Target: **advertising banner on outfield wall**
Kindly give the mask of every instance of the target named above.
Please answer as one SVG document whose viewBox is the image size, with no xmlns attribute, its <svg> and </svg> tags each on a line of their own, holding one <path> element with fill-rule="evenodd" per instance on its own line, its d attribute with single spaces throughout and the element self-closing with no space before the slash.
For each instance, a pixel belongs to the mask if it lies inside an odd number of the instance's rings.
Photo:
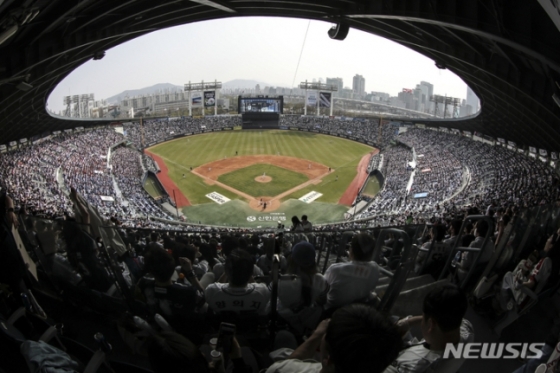
<svg viewBox="0 0 560 373">
<path fill-rule="evenodd" d="M 215 91 L 205 91 L 204 94 L 204 106 L 206 107 L 210 107 L 215 106 Z"/>
<path fill-rule="evenodd" d="M 320 102 L 320 107 L 330 108 L 331 104 L 331 92 L 320 92 L 319 99 L 320 99 L 319 104 Z"/>
</svg>

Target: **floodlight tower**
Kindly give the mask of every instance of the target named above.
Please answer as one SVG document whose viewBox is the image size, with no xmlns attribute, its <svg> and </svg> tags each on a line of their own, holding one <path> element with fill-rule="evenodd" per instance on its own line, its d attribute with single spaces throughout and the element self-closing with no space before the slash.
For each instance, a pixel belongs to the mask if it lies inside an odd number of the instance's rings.
<svg viewBox="0 0 560 373">
<path fill-rule="evenodd" d="M 438 95 L 434 95 L 430 97 L 430 101 L 435 103 L 435 116 L 437 116 L 439 109 L 439 104 L 444 104 L 443 118 L 446 118 L 447 110 L 447 105 L 453 105 L 454 109 L 453 110 L 453 117 L 458 118 L 458 106 L 460 103 L 461 99 L 445 96 Z"/>
<path fill-rule="evenodd" d="M 80 96 L 78 95 L 73 95 L 72 98 L 73 109 L 72 112 L 72 117 L 77 118 L 81 117 L 80 116 L 80 104 L 79 106 L 80 100 Z"/>
<path fill-rule="evenodd" d="M 65 117 L 71 117 L 71 113 L 72 97 L 70 96 L 64 96 L 63 99 L 63 105 L 65 105 L 64 114 Z"/>
</svg>

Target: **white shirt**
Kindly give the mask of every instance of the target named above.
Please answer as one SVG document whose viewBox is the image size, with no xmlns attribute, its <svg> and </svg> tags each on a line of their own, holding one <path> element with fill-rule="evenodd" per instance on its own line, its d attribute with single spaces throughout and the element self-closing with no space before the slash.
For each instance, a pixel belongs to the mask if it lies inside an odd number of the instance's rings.
<svg viewBox="0 0 560 373">
<path fill-rule="evenodd" d="M 314 360 L 307 360 L 290 359 L 286 360 L 279 361 L 270 366 L 266 371 L 266 373 L 320 373 L 322 369 L 322 364 Z"/>
<path fill-rule="evenodd" d="M 434 362 L 442 357 L 443 351 L 430 350 L 424 343 L 425 341 L 418 342 L 414 340 L 411 346 L 401 351 L 398 357 L 390 366 L 385 369 L 384 373 L 420 373 L 427 372 L 427 370 Z M 474 330 L 472 324 L 464 318 L 460 327 L 460 342 L 463 343 L 472 342 L 474 339 Z M 447 371 L 457 371 L 462 363 L 462 360 L 457 360 L 456 362 L 448 361 L 453 359 L 447 359 L 445 364 L 452 364 L 454 369 L 444 370 Z M 433 367 L 436 368 L 437 364 Z"/>
<path fill-rule="evenodd" d="M 351 261 L 351 262 L 332 264 L 327 270 L 325 274 L 325 278 L 330 286 L 327 298 L 326 308 L 343 306 L 357 300 L 362 299 L 369 298 L 374 290 L 379 278 L 379 269 L 377 263 L 372 261 L 368 262 Z"/>
<path fill-rule="evenodd" d="M 208 286 L 205 291 L 206 301 L 211 309 L 216 312 L 231 311 L 238 313 L 242 311 L 254 311 L 260 314 L 265 314 L 267 310 L 267 306 L 270 299 L 270 292 L 265 284 L 253 283 L 247 284 L 246 288 L 232 288 L 229 284 L 213 283 Z"/>
</svg>

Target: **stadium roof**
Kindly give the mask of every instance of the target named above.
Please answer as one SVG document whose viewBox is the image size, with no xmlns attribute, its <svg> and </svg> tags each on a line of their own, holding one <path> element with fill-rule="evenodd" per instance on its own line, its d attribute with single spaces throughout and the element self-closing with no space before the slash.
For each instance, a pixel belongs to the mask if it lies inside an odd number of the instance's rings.
<svg viewBox="0 0 560 373">
<path fill-rule="evenodd" d="M 101 123 L 54 118 L 45 111 L 45 104 L 50 92 L 76 67 L 93 58 L 100 58 L 105 50 L 142 35 L 159 29 L 198 21 L 240 16 L 286 16 L 346 23 L 351 27 L 382 36 L 408 47 L 434 60 L 439 67 L 446 68 L 460 76 L 475 92 L 481 100 L 482 112 L 473 119 L 438 121 L 437 125 L 480 132 L 495 137 L 502 137 L 522 145 L 560 151 L 560 107 L 553 100 L 552 95 L 560 90 L 560 12 L 550 1 L 504 0 L 378 0 L 374 1 L 324 0 L 195 0 L 160 0 L 88 0 L 74 1 L 52 0 L 0 0 L 0 144 L 50 131 Z M 548 14 L 541 4 L 549 8 Z"/>
</svg>

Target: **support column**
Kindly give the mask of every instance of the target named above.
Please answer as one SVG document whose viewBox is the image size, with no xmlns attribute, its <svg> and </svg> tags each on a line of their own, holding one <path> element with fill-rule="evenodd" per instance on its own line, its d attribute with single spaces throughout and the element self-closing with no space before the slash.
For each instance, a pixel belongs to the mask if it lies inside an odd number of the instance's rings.
<svg viewBox="0 0 560 373">
<path fill-rule="evenodd" d="M 217 116 L 217 108 L 218 94 L 218 90 L 219 89 L 215 88 L 215 97 L 214 112 L 214 116 Z M 217 87 L 217 80 L 215 80 L 215 84 L 214 87 Z"/>
<path fill-rule="evenodd" d="M 334 92 L 331 91 L 331 95 L 330 112 L 330 117 L 334 116 L 333 115 L 334 101 Z"/>
<path fill-rule="evenodd" d="M 307 88 L 306 89 L 305 88 L 304 99 L 304 114 L 306 117 L 307 113 L 307 105 L 308 93 Z M 307 81 L 306 79 L 306 88 L 307 87 Z"/>
<path fill-rule="evenodd" d="M 320 92 L 321 91 L 317 90 L 316 99 L 316 116 L 318 117 L 320 114 L 320 100 L 319 98 Z"/>
<path fill-rule="evenodd" d="M 192 117 L 192 96 L 191 83 L 189 80 L 188 102 L 189 113 L 189 117 Z"/>
<path fill-rule="evenodd" d="M 202 79 L 202 96 L 201 98 L 202 114 L 203 119 L 205 116 L 205 111 L 204 88 L 204 82 Z"/>
</svg>

